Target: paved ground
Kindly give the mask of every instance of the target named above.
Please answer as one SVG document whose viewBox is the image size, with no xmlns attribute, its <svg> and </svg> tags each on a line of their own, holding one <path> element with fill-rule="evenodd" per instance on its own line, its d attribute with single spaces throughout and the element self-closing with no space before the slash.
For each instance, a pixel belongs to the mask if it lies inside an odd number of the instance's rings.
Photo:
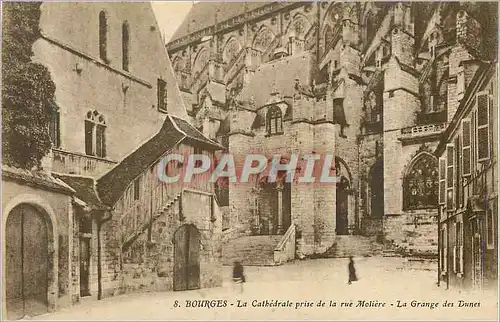
<svg viewBox="0 0 500 322">
<path fill-rule="evenodd" d="M 436 271 L 425 270 L 436 265 L 418 265 L 405 263 L 401 258 L 362 258 L 355 260 L 359 281 L 347 286 L 347 259 L 331 259 L 303 261 L 278 267 L 246 267 L 247 281 L 244 286 L 244 291 L 240 294 L 229 281 L 230 268 L 226 267 L 224 273 L 227 277 L 223 287 L 184 292 L 154 293 L 125 295 L 94 302 L 88 302 L 54 313 L 32 318 L 34 320 L 287 320 L 398 320 L 497 320 L 497 296 L 490 294 L 459 294 L 436 286 Z M 185 302 L 197 300 L 220 300 L 221 306 L 227 300 L 227 306 L 220 308 L 209 308 L 205 307 L 187 308 Z M 267 300 L 289 301 L 292 307 L 253 307 Z M 479 307 L 458 307 L 459 299 L 479 303 Z M 442 307 L 445 300 L 454 303 L 454 307 Z M 324 307 L 317 307 L 319 301 L 326 303 Z M 174 307 L 177 300 L 181 307 Z M 360 308 L 359 301 L 365 301 Z"/>
</svg>

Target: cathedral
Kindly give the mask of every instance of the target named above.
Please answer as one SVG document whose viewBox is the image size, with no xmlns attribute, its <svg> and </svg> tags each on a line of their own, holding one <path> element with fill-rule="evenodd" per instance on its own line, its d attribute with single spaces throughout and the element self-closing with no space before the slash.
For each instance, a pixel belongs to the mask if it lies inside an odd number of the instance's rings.
<svg viewBox="0 0 500 322">
<path fill-rule="evenodd" d="M 335 154 L 334 171 L 340 179 L 336 185 L 303 185 L 281 181 L 269 185 L 256 175 L 252 185 L 220 181 L 216 187 L 217 197 L 223 213 L 223 234 L 236 245 L 241 239 L 249 241 L 251 236 L 267 236 L 272 248 L 281 249 L 296 241 L 296 254 L 308 255 L 327 252 L 342 235 L 370 236 L 411 253 L 436 254 L 438 247 L 438 161 L 434 152 L 447 125 L 451 121 L 468 86 L 466 63 L 481 60 L 486 61 L 495 56 L 496 9 L 490 10 L 491 3 L 469 4 L 446 2 L 439 3 L 335 2 L 272 2 L 200 3 L 194 5 L 167 45 L 179 87 L 192 122 L 206 136 L 219 142 L 229 153 L 240 157 L 250 153 L 287 154 L 294 153 Z"/>
</svg>

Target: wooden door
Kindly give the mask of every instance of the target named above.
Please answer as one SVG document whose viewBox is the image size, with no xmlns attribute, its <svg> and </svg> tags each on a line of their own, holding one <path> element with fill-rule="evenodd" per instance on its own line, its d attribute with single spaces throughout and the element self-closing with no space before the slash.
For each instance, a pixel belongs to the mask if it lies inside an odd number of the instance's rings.
<svg viewBox="0 0 500 322">
<path fill-rule="evenodd" d="M 340 235 L 344 235 L 348 234 L 348 194 L 347 190 L 348 186 L 347 180 L 343 176 L 341 182 L 337 185 L 336 190 L 336 233 Z"/>
<path fill-rule="evenodd" d="M 174 268 L 173 287 L 174 291 L 178 291 L 198 289 L 200 286 L 200 275 L 199 252 L 200 244 L 199 233 L 195 227 L 191 225 L 182 225 L 176 232 L 174 236 Z"/>
<path fill-rule="evenodd" d="M 189 290 L 200 289 L 200 268 L 199 259 L 200 243 L 199 234 L 196 228 L 192 226 L 188 226 L 189 228 L 188 247 L 187 270 L 187 287 Z"/>
<path fill-rule="evenodd" d="M 84 297 L 85 296 L 90 296 L 89 280 L 90 274 L 90 238 L 80 238 L 80 296 Z"/>
<path fill-rule="evenodd" d="M 9 215 L 6 226 L 6 260 L 7 264 L 6 279 L 7 283 L 6 287 L 7 309 L 8 319 L 12 319 L 19 318 L 23 316 L 33 316 L 48 312 L 47 311 L 48 265 L 48 236 L 47 225 L 43 216 L 34 207 L 27 205 L 20 205 L 13 210 Z"/>
</svg>

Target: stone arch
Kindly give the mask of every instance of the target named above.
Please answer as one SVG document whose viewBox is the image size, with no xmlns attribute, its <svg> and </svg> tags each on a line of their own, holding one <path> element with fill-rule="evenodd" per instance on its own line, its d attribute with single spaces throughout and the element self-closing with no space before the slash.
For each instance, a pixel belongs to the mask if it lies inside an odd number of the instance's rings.
<svg viewBox="0 0 500 322">
<path fill-rule="evenodd" d="M 47 289 L 47 307 L 49 312 L 55 311 L 58 294 L 58 248 L 58 226 L 56 214 L 49 202 L 38 195 L 34 194 L 21 194 L 9 201 L 3 210 L 2 231 L 2 236 L 6 236 L 7 221 L 13 210 L 22 205 L 28 205 L 36 209 L 43 217 L 47 226 L 47 238 L 48 266 Z M 2 301 L 2 308 L 3 312 L 7 313 L 7 308 L 6 301 Z M 6 240 L 2 244 L 2 253 L 6 255 Z M 6 285 L 7 275 L 4 273 L 2 277 L 2 284 Z M 5 300 L 7 294 L 6 287 L 3 287 L 2 296 Z M 4 258 L 3 267 L 5 273 L 6 267 L 6 263 Z"/>
<path fill-rule="evenodd" d="M 369 41 L 371 41 L 377 30 L 375 24 L 374 26 L 375 20 L 375 13 L 374 6 L 371 2 L 367 2 L 364 10 L 361 16 L 361 21 L 360 19 L 362 31 L 362 41 L 363 47 L 367 48 L 369 44 Z"/>
<path fill-rule="evenodd" d="M 262 52 L 266 52 L 275 38 L 275 35 L 267 26 L 263 25 L 256 34 L 252 42 L 252 48 L 258 50 Z"/>
<path fill-rule="evenodd" d="M 296 13 L 293 18 L 292 18 L 288 24 L 287 28 L 285 30 L 285 35 L 287 35 L 287 38 L 292 36 L 297 38 L 304 39 L 306 35 L 309 31 L 312 25 L 311 21 L 303 14 L 301 13 Z"/>
<path fill-rule="evenodd" d="M 336 172 L 338 171 L 337 176 L 338 174 L 343 175 L 347 174 L 346 178 L 350 181 L 348 182 L 352 182 L 353 178 L 352 179 L 352 174 L 347 164 L 341 157 L 337 156 L 335 156 L 335 167 L 337 170 L 339 165 L 340 166 L 340 170 L 341 171 L 336 170 Z M 345 168 L 345 174 L 344 171 L 343 171 Z"/>
<path fill-rule="evenodd" d="M 405 169 L 403 177 L 403 210 L 410 210 L 436 208 L 438 204 L 438 187 L 439 183 L 438 170 L 438 160 L 434 155 L 425 151 L 423 151 L 416 154 Z"/>
<path fill-rule="evenodd" d="M 222 52 L 222 58 L 224 63 L 228 63 L 232 61 L 233 59 L 237 57 L 241 50 L 241 45 L 239 41 L 233 36 L 228 39 L 225 44 L 223 48 L 224 48 Z"/>
<path fill-rule="evenodd" d="M 326 24 L 329 24 L 334 25 L 338 23 L 341 23 L 343 18 L 343 3 L 335 2 L 330 4 L 330 5 L 326 11 L 321 24 L 324 28 Z"/>
<path fill-rule="evenodd" d="M 208 50 L 204 48 L 201 48 L 196 55 L 193 64 L 192 73 L 195 78 L 197 77 L 197 73 L 201 72 L 201 71 L 205 66 L 208 62 L 210 57 L 210 54 Z"/>
</svg>

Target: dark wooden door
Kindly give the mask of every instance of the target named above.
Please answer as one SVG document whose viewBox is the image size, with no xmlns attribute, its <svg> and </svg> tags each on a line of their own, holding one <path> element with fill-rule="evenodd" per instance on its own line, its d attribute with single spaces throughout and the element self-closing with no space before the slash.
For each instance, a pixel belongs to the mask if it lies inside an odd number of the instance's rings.
<svg viewBox="0 0 500 322">
<path fill-rule="evenodd" d="M 348 234 L 348 191 L 347 193 L 348 184 L 343 177 L 341 181 L 337 186 L 336 191 L 336 233 L 340 235 L 344 235 Z"/>
<path fill-rule="evenodd" d="M 174 236 L 174 268 L 173 287 L 174 291 L 192 290 L 200 288 L 200 269 L 199 258 L 200 240 L 198 231 L 193 225 L 184 225 L 177 230 Z"/>
<path fill-rule="evenodd" d="M 371 209 L 371 216 L 379 218 L 383 216 L 384 212 L 384 182 L 383 163 L 382 159 L 378 159 L 372 168 L 370 174 L 370 189 L 371 197 L 370 195 Z"/>
<path fill-rule="evenodd" d="M 90 238 L 80 238 L 80 294 L 82 297 L 91 295 L 89 286 L 90 268 Z"/>
<path fill-rule="evenodd" d="M 7 314 L 9 319 L 15 319 L 26 315 L 31 316 L 47 313 L 48 264 L 48 238 L 47 225 L 43 216 L 34 207 L 27 205 L 20 205 L 13 210 L 9 215 L 6 226 L 6 281 Z"/>
</svg>

